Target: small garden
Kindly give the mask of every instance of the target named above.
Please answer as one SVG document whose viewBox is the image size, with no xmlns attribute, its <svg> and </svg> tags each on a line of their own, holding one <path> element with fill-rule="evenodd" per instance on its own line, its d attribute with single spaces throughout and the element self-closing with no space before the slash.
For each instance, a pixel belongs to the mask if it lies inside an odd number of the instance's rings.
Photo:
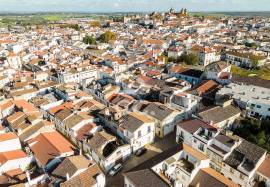
<svg viewBox="0 0 270 187">
<path fill-rule="evenodd" d="M 233 129 L 234 134 L 239 136 L 246 140 L 251 142 L 265 149 L 269 152 L 270 152 L 270 120 L 261 120 L 254 118 L 250 118 L 252 119 L 243 119 L 239 121 L 239 127 L 234 130 Z"/>
<path fill-rule="evenodd" d="M 254 77 L 263 79 L 270 80 L 270 67 L 266 66 L 254 69 L 249 69 L 251 70 L 241 68 L 236 66 L 232 66 L 232 70 L 231 68 L 232 74 L 236 74 L 244 77 Z"/>
</svg>

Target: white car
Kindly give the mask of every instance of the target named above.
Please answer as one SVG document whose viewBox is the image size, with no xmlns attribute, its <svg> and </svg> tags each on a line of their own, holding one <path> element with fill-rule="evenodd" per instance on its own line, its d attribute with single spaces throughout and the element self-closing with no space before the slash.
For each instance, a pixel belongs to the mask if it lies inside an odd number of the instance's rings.
<svg viewBox="0 0 270 187">
<path fill-rule="evenodd" d="M 109 172 L 110 175 L 113 176 L 119 172 L 123 167 L 122 164 L 118 163 L 120 164 L 115 165 Z"/>
</svg>

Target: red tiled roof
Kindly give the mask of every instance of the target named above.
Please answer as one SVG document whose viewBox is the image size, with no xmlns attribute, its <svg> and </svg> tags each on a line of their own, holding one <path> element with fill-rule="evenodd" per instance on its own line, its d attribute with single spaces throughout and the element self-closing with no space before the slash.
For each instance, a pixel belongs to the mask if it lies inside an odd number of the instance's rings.
<svg viewBox="0 0 270 187">
<path fill-rule="evenodd" d="M 13 102 L 10 100 L 6 102 L 1 105 L 0 106 L 1 111 L 2 111 L 12 106 L 13 106 Z"/>
<path fill-rule="evenodd" d="M 6 141 L 9 140 L 18 138 L 16 134 L 12 132 L 8 132 L 10 133 L 0 134 L 0 142 Z"/>
<path fill-rule="evenodd" d="M 176 65 L 178 66 L 174 66 L 169 70 L 174 73 L 179 73 L 183 72 L 187 70 L 188 69 L 180 65 Z"/>
<path fill-rule="evenodd" d="M 214 89 L 218 86 L 220 85 L 216 82 L 212 80 L 207 80 L 209 81 L 206 81 L 200 84 L 196 89 L 199 95 L 200 96 L 205 93 L 212 90 L 213 89 Z"/>
<path fill-rule="evenodd" d="M 61 105 L 57 106 L 56 106 L 50 109 L 49 110 L 50 113 L 53 114 L 54 114 L 59 111 L 65 109 L 71 109 L 73 106 L 72 102 L 66 102 Z"/>
<path fill-rule="evenodd" d="M 61 134 L 55 131 L 56 132 L 50 132 L 42 133 L 33 139 L 32 138 L 29 142 L 30 147 L 34 154 L 37 160 L 44 166 L 53 158 L 65 153 L 73 152 L 73 145 L 66 140 Z"/>
<path fill-rule="evenodd" d="M 263 162 L 259 167 L 257 171 L 266 177 L 270 178 L 270 155 L 267 155 L 264 161 Z"/>
<path fill-rule="evenodd" d="M 145 44 L 147 44 L 150 45 L 148 44 L 153 45 L 163 45 L 164 41 L 155 39 L 144 39 L 143 42 Z"/>
<path fill-rule="evenodd" d="M 153 66 L 153 67 L 157 65 L 152 61 L 148 61 L 143 63 L 148 66 Z"/>
<path fill-rule="evenodd" d="M 96 124 L 92 123 L 85 125 L 77 131 L 77 135 L 76 139 L 79 141 L 81 141 L 85 136 L 89 135 L 89 133 L 95 126 L 96 128 Z"/>
<path fill-rule="evenodd" d="M 214 131 L 218 131 L 217 130 L 216 128 L 212 126 L 208 123 L 202 120 L 196 119 L 191 119 L 193 120 L 189 120 L 182 122 L 181 122 L 177 125 L 186 131 L 192 134 L 194 133 L 201 127 Z"/>
<path fill-rule="evenodd" d="M 33 113 L 38 113 L 39 111 L 33 104 L 26 101 L 26 100 L 20 99 L 22 100 L 15 100 L 14 103 L 17 107 L 22 109 L 26 114 Z"/>
<path fill-rule="evenodd" d="M 158 71 L 153 70 L 149 70 L 147 73 L 148 75 L 155 76 L 161 75 L 162 74 Z"/>
<path fill-rule="evenodd" d="M 1 164 L 5 163 L 10 160 L 14 160 L 27 157 L 26 153 L 25 153 L 21 150 L 15 150 L 13 151 L 9 151 L 1 153 L 0 154 L 0 162 Z"/>
</svg>

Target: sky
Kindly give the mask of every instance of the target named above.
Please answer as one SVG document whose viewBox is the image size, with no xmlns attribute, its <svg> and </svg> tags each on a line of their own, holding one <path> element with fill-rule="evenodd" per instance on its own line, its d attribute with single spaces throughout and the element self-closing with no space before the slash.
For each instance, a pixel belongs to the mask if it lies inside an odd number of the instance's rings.
<svg viewBox="0 0 270 187">
<path fill-rule="evenodd" d="M 170 9 L 171 7 L 179 11 L 182 7 L 186 8 L 190 11 L 270 11 L 270 0 L 0 0 L 0 12 L 44 12 L 49 11 L 53 12 L 57 11 L 76 12 L 125 12 L 164 11 Z"/>
</svg>

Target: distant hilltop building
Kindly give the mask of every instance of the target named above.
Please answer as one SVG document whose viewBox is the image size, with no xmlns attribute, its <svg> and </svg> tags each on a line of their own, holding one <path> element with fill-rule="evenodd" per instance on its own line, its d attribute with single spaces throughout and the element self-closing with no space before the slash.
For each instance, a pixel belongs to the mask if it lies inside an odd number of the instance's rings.
<svg viewBox="0 0 270 187">
<path fill-rule="evenodd" d="M 178 19 L 177 18 L 188 16 L 187 15 L 188 13 L 186 8 L 182 8 L 180 12 L 176 12 L 172 7 L 165 15 L 168 20 Z"/>
<path fill-rule="evenodd" d="M 187 13 L 187 9 L 185 8 L 184 10 L 182 7 L 180 14 L 181 15 L 185 15 L 186 17 Z"/>
<path fill-rule="evenodd" d="M 179 17 L 180 16 L 186 16 L 187 14 L 187 9 L 186 8 L 182 8 L 180 12 L 176 12 L 172 7 L 169 12 L 170 13 L 166 13 L 168 14 L 175 15 Z"/>
</svg>

